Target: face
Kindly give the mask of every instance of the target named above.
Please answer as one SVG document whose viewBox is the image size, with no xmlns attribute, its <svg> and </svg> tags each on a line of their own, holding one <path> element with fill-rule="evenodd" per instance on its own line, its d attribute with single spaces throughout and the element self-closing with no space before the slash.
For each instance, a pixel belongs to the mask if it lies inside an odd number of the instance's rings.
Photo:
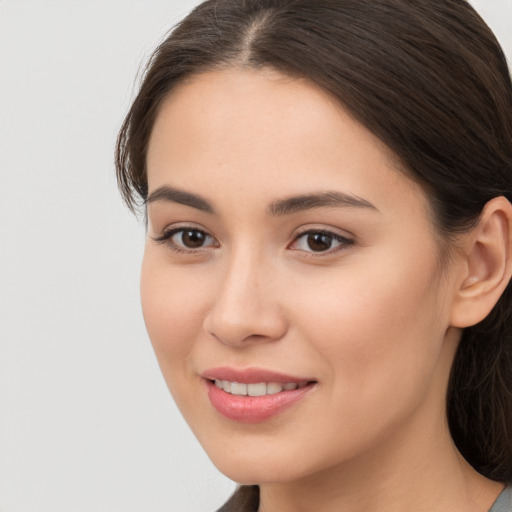
<svg viewBox="0 0 512 512">
<path fill-rule="evenodd" d="M 323 91 L 307 81 L 289 78 L 270 70 L 231 70 L 204 73 L 175 89 L 162 106 L 151 137 L 148 155 L 148 232 L 141 278 L 142 305 L 147 328 L 166 382 L 184 416 L 216 466 L 238 482 L 259 483 L 298 479 L 380 456 L 391 446 L 405 445 L 433 432 L 444 420 L 444 397 L 455 344 L 450 341 L 449 314 L 453 283 L 449 269 L 441 269 L 438 244 L 423 189 L 394 168 L 388 150 Z"/>
</svg>

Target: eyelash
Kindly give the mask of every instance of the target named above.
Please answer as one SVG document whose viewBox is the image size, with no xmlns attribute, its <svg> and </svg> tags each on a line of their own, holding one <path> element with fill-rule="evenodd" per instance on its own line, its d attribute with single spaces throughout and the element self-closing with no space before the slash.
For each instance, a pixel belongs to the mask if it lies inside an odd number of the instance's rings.
<svg viewBox="0 0 512 512">
<path fill-rule="evenodd" d="M 354 244 L 354 240 L 339 235 L 331 231 L 319 229 L 308 229 L 297 234 L 292 242 L 288 247 L 292 250 L 301 250 L 310 257 L 320 257 L 324 255 L 336 253 Z M 195 227 L 185 226 L 171 229 L 165 232 L 159 237 L 153 238 L 155 242 L 167 245 L 175 252 L 181 254 L 193 254 L 213 246 L 215 248 L 219 247 L 218 242 L 217 245 L 207 246 L 203 246 L 195 248 L 186 248 L 179 245 L 171 240 L 177 233 L 193 232 L 207 239 L 215 240 L 212 236 L 205 231 Z M 331 244 L 334 240 L 340 244 L 335 249 L 330 248 L 324 251 L 309 251 L 302 249 L 294 249 L 290 247 L 307 237 L 313 235 L 318 235 L 330 238 Z"/>
<path fill-rule="evenodd" d="M 194 227 L 188 226 L 190 227 L 185 226 L 181 227 L 174 228 L 164 232 L 161 236 L 154 238 L 157 243 L 168 245 L 174 252 L 179 253 L 191 254 L 196 253 L 205 249 L 209 247 L 187 248 L 179 245 L 172 241 L 172 239 L 177 233 L 193 232 L 202 236 L 206 239 L 210 238 L 210 239 L 214 240 L 214 238 L 205 231 L 201 229 Z"/>
<path fill-rule="evenodd" d="M 318 235 L 331 238 L 331 244 L 334 240 L 340 244 L 337 247 L 328 249 L 324 251 L 309 251 L 303 250 L 309 257 L 320 257 L 326 255 L 331 255 L 343 250 L 354 244 L 354 240 L 347 238 L 328 230 L 318 229 L 308 229 L 297 234 L 290 246 L 298 243 L 300 240 L 305 239 L 309 236 L 314 235 Z M 300 250 L 302 249 L 292 249 L 295 250 Z"/>
</svg>

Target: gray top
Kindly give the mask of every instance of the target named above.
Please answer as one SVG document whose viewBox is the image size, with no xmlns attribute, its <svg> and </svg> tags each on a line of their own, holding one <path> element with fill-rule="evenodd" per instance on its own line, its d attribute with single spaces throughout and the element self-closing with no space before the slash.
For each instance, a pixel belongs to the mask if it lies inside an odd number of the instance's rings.
<svg viewBox="0 0 512 512">
<path fill-rule="evenodd" d="M 506 487 L 503 491 L 498 497 L 491 508 L 489 512 L 512 512 L 512 487 Z"/>
</svg>

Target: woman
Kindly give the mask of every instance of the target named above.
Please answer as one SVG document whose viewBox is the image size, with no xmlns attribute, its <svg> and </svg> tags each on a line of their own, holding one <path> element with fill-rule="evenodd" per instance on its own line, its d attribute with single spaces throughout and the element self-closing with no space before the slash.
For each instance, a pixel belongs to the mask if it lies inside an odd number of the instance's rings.
<svg viewBox="0 0 512 512">
<path fill-rule="evenodd" d="M 195 9 L 156 50 L 118 139 L 117 168 L 122 197 L 134 211 L 139 203 L 147 214 L 148 230 L 141 280 L 142 305 L 148 331 L 167 384 L 186 420 L 217 467 L 242 486 L 221 510 L 254 511 L 512 511 L 511 493 L 504 485 L 512 481 L 512 204 L 512 87 L 506 61 L 492 33 L 469 5 L 463 0 L 243 0 L 208 0 Z"/>
</svg>

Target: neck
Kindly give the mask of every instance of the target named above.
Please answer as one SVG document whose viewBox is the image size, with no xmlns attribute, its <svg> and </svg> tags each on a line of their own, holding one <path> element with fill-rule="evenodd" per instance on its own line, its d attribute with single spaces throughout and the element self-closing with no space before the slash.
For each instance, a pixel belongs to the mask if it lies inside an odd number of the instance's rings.
<svg viewBox="0 0 512 512">
<path fill-rule="evenodd" d="M 440 413 L 436 421 L 430 416 L 430 434 L 426 434 L 425 423 L 429 419 L 419 415 L 417 421 L 398 431 L 383 442 L 379 442 L 378 448 L 338 466 L 327 469 L 294 482 L 264 484 L 260 486 L 260 512 L 304 512 L 312 510 L 354 512 L 440 512 L 448 510 L 452 512 L 487 512 L 502 489 L 502 484 L 488 480 L 476 472 L 463 458 L 453 444 L 444 414 Z"/>
</svg>

